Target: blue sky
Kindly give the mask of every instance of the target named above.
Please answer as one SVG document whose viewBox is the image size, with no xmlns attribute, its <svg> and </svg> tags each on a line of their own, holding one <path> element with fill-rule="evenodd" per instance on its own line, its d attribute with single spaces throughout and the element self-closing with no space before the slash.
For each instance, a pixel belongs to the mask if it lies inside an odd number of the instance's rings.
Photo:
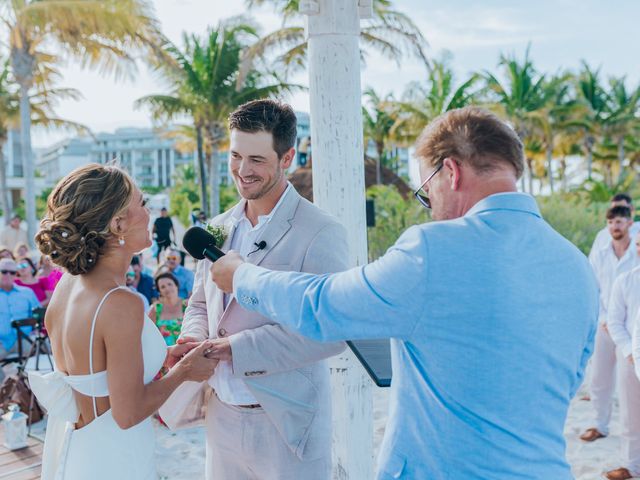
<svg viewBox="0 0 640 480">
<path fill-rule="evenodd" d="M 604 75 L 626 75 L 630 86 L 636 86 L 640 80 L 639 50 L 640 46 L 640 1 L 636 0 L 552 0 L 523 1 L 519 0 L 446 0 L 395 0 L 397 8 L 410 14 L 430 43 L 429 56 L 438 56 L 446 49 L 453 54 L 452 64 L 461 79 L 469 72 L 488 69 L 495 70 L 500 52 L 522 55 L 531 42 L 531 56 L 539 70 L 551 73 L 560 70 L 578 68 L 581 58 L 593 66 L 601 66 Z M 163 92 L 163 85 L 142 66 L 134 81 L 118 82 L 94 72 L 82 71 L 77 65 L 69 64 L 64 70 L 64 78 L 60 85 L 80 89 L 85 99 L 78 102 L 64 102 L 58 109 L 59 116 L 86 124 L 95 131 L 111 131 L 119 126 L 149 126 L 149 112 L 132 110 L 133 101 L 143 95 Z M 244 2 L 240 0 L 155 0 L 154 5 L 165 32 L 172 40 L 179 42 L 182 31 L 201 33 L 224 17 L 245 13 Z M 407 81 L 424 79 L 425 69 L 414 61 L 406 61 L 400 68 L 374 55 L 368 59 L 366 68 L 362 73 L 363 86 L 373 86 L 381 95 L 390 92 L 401 93 Z M 267 8 L 252 13 L 267 33 L 279 25 L 280 19 Z M 34 140 L 37 146 L 47 145 L 66 135 L 36 133 Z M 297 109 L 308 110 L 308 96 L 300 93 L 289 99 Z M 306 84 L 306 73 L 292 80 Z"/>
</svg>

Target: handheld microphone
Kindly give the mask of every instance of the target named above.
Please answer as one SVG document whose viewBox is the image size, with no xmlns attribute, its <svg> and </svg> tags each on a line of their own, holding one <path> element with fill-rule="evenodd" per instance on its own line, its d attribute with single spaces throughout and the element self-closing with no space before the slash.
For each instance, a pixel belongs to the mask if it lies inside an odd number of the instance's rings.
<svg viewBox="0 0 640 480">
<path fill-rule="evenodd" d="M 213 262 L 225 255 L 215 244 L 215 238 L 203 228 L 195 226 L 188 229 L 185 233 L 183 239 L 183 246 L 191 256 L 199 260 L 206 258 Z"/>
</svg>

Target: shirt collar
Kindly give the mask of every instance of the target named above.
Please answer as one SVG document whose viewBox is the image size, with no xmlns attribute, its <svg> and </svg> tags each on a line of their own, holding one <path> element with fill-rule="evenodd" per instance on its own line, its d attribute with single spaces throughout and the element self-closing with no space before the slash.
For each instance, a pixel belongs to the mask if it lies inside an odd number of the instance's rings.
<svg viewBox="0 0 640 480">
<path fill-rule="evenodd" d="M 505 192 L 490 195 L 482 199 L 473 206 L 464 216 L 476 215 L 484 211 L 501 210 L 519 211 L 532 214 L 541 218 L 541 214 L 534 198 L 528 194 L 516 192 Z"/>
<path fill-rule="evenodd" d="M 254 228 L 261 226 L 269 222 L 283 203 L 285 198 L 292 188 L 291 182 L 287 182 L 287 187 L 270 213 L 266 215 L 260 215 L 258 218 L 258 222 Z M 247 202 L 243 201 L 236 205 L 231 215 L 231 220 L 236 227 L 243 220 L 249 220 L 246 216 L 246 208 Z"/>
</svg>

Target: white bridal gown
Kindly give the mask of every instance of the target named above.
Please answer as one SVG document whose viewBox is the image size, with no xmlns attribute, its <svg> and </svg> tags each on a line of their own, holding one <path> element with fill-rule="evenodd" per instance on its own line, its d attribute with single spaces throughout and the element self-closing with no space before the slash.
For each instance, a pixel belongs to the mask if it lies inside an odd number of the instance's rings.
<svg viewBox="0 0 640 480">
<path fill-rule="evenodd" d="M 150 417 L 130 429 L 123 430 L 118 426 L 109 410 L 98 417 L 95 398 L 108 396 L 107 371 L 93 373 L 92 355 L 90 355 L 90 375 L 66 375 L 58 371 L 43 374 L 36 372 L 29 372 L 30 385 L 38 400 L 47 410 L 49 416 L 43 455 L 42 480 L 148 480 L 157 478 L 154 457 L 155 437 Z M 150 319 L 146 318 L 141 336 L 144 365 L 144 384 L 151 382 L 162 366 L 166 356 L 166 345 L 161 334 Z M 78 430 L 74 426 L 79 417 L 79 411 L 72 390 L 93 398 L 95 420 Z M 121 286 L 108 292 L 98 306 L 92 322 L 90 341 L 92 346 L 97 315 L 107 297 Z"/>
</svg>

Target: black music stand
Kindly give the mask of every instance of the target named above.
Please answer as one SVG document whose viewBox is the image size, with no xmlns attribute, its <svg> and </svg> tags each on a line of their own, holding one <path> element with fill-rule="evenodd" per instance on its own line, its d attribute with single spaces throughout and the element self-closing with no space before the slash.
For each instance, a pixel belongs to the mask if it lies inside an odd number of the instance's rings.
<svg viewBox="0 0 640 480">
<path fill-rule="evenodd" d="M 390 339 L 383 339 L 381 340 L 357 340 L 347 341 L 347 343 L 374 382 L 379 387 L 390 387 L 392 378 L 391 354 L 390 349 Z"/>
</svg>

